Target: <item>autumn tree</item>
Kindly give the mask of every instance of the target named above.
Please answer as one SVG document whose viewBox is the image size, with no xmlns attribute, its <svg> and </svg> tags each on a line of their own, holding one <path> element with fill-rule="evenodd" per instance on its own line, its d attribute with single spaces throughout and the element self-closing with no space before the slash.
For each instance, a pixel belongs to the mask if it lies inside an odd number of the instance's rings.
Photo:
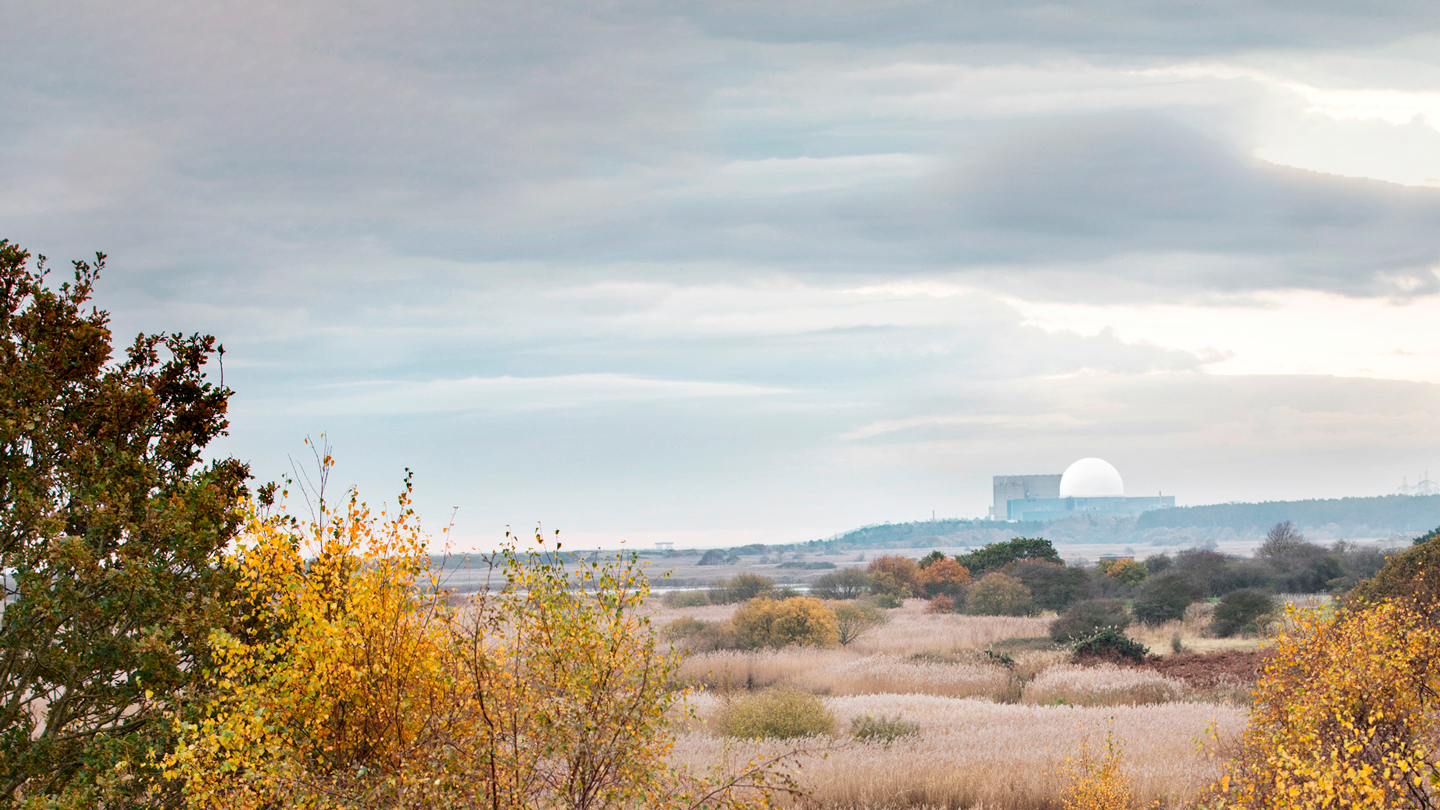
<svg viewBox="0 0 1440 810">
<path fill-rule="evenodd" d="M 50 286 L 42 257 L 31 266 L 29 253 L 0 240 L 0 569 L 5 570 L 3 631 L 0 635 L 0 806 L 60 798 L 76 805 L 123 805 L 139 794 L 163 804 L 177 797 L 151 793 L 156 784 L 145 762 L 168 745 L 170 725 L 161 719 L 203 688 L 209 632 L 227 621 L 231 575 L 217 563 L 242 520 L 236 505 L 248 475 L 246 466 L 232 459 L 202 463 L 202 451 L 225 430 L 229 389 L 209 382 L 204 369 L 217 352 L 214 338 L 200 335 L 140 335 L 121 359 L 113 359 L 109 315 L 88 304 L 105 257 L 74 263 L 72 280 Z"/>
<path fill-rule="evenodd" d="M 454 808 L 555 809 L 740 807 L 762 805 L 776 774 L 767 763 L 743 767 L 727 775 L 696 777 L 670 767 L 666 757 L 674 738 L 667 713 L 684 694 L 674 679 L 676 657 L 659 645 L 641 605 L 649 589 L 636 557 L 569 564 L 537 536 L 529 547 L 510 537 L 500 551 L 476 562 L 490 571 L 491 585 L 462 608 L 449 607 L 409 502 L 408 488 L 393 511 L 373 515 L 352 491 L 346 506 L 307 525 L 252 513 L 240 548 L 230 560 L 240 580 L 246 621 L 236 630 L 216 633 L 218 687 L 203 713 L 176 718 L 183 740 L 164 765 L 192 808 Z"/>
</svg>

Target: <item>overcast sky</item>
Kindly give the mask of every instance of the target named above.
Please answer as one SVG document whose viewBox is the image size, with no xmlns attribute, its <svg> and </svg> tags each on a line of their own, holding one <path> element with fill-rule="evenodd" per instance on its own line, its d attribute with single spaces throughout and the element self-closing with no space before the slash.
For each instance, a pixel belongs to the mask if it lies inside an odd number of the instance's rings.
<svg viewBox="0 0 1440 810">
<path fill-rule="evenodd" d="M 339 461 L 335 481 L 390 500 L 409 466 L 432 529 L 454 518 L 458 543 L 486 546 L 508 525 L 559 528 L 572 543 L 713 545 L 808 540 L 869 523 L 985 513 L 993 474 L 1061 472 L 1075 458 L 1100 455 L 1119 467 L 1129 494 L 1173 493 L 1180 504 L 1386 494 L 1440 463 L 1440 3 L 1303 0 L 1020 2 L 915 1 L 497 2 L 71 2 L 11 0 L 0 7 L 0 234 L 60 264 L 103 249 L 112 258 L 97 295 L 120 331 L 206 331 L 223 340 L 234 424 L 219 449 L 249 460 L 262 481 L 286 473 L 305 436 L 328 435 Z"/>
</svg>

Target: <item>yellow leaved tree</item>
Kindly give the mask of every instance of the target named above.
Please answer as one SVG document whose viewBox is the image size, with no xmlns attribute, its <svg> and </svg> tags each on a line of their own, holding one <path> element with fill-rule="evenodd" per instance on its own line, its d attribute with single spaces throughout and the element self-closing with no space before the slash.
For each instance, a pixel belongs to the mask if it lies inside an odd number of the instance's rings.
<svg viewBox="0 0 1440 810">
<path fill-rule="evenodd" d="M 673 678 L 677 660 L 659 646 L 640 605 L 649 590 L 636 557 L 588 563 L 568 559 L 536 537 L 526 549 L 508 534 L 503 550 L 483 558 L 495 584 L 459 606 L 449 602 L 412 509 L 408 479 L 395 513 L 372 514 L 352 490 L 344 511 L 331 513 L 321 499 L 318 517 L 308 524 L 251 509 L 243 543 L 230 559 L 242 583 L 241 629 L 216 635 L 211 699 L 200 712 L 176 719 L 181 743 L 162 763 L 167 777 L 180 783 L 191 808 L 669 808 L 769 806 L 773 790 L 794 791 L 794 785 L 771 759 L 698 777 L 672 768 L 666 760 L 674 737 L 666 715 L 683 697 Z"/>
<path fill-rule="evenodd" d="M 1240 753 L 1205 805 L 1212 808 L 1433 808 L 1440 804 L 1440 736 L 1436 718 L 1440 708 L 1440 630 L 1408 599 L 1354 605 L 1325 618 L 1319 612 L 1291 610 L 1255 694 L 1255 702 Z"/>
</svg>

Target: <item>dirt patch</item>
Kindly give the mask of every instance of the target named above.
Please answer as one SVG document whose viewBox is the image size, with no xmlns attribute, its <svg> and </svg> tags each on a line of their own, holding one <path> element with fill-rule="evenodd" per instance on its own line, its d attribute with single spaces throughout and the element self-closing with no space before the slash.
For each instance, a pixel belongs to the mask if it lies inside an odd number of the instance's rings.
<svg viewBox="0 0 1440 810">
<path fill-rule="evenodd" d="M 1139 666 L 1154 670 L 1166 676 L 1183 680 L 1197 688 L 1207 688 L 1225 684 L 1253 685 L 1266 664 L 1270 652 L 1265 650 L 1227 650 L 1203 654 L 1183 653 L 1148 660 Z"/>
</svg>

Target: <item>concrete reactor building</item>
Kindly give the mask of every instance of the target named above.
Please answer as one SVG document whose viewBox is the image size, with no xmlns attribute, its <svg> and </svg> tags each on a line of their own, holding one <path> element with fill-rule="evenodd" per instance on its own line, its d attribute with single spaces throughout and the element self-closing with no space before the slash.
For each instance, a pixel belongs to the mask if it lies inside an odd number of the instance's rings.
<svg viewBox="0 0 1440 810">
<path fill-rule="evenodd" d="M 1103 516 L 1128 516 L 1175 505 L 1175 497 L 1161 494 L 1155 496 L 1129 497 L 1124 495 L 1123 481 L 1115 467 L 1100 458 L 1085 458 L 1072 463 L 1063 474 L 993 476 L 994 502 L 989 514 L 993 519 L 1016 521 L 1020 520 L 1037 521 L 1054 520 L 1081 514 Z"/>
</svg>

